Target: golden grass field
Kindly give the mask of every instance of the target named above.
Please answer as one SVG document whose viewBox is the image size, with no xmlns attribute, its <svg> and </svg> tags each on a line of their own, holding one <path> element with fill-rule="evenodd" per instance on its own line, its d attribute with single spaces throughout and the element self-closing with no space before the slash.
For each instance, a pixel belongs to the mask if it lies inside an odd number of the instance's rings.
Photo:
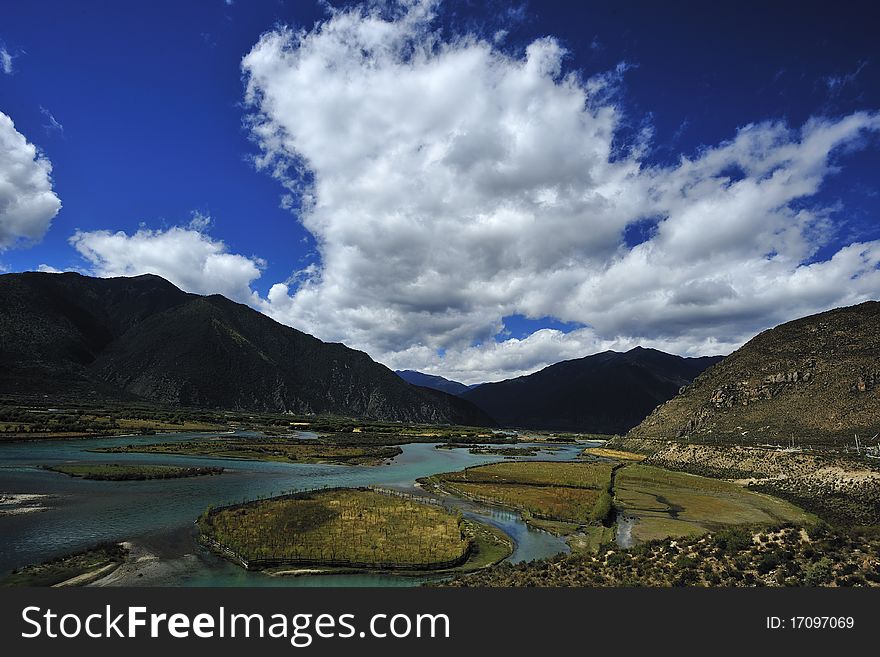
<svg viewBox="0 0 880 657">
<path fill-rule="evenodd" d="M 505 462 L 469 468 L 462 471 L 438 475 L 432 478 L 448 491 L 484 502 L 498 504 L 523 511 L 527 520 L 536 526 L 558 534 L 567 534 L 576 529 L 578 525 L 602 520 L 607 515 L 610 499 L 607 491 L 610 485 L 612 464 L 601 462 L 564 462 L 525 461 L 521 462 Z"/>
<path fill-rule="evenodd" d="M 264 559 L 319 563 L 350 562 L 379 565 L 390 564 L 402 566 L 427 565 L 461 559 L 469 550 L 470 538 L 464 534 L 460 514 L 451 513 L 440 507 L 423 504 L 402 498 L 361 489 L 334 489 L 289 497 L 264 500 L 204 514 L 199 522 L 202 533 L 250 561 Z"/>
<path fill-rule="evenodd" d="M 626 461 L 642 461 L 647 458 L 645 455 L 632 452 L 628 452 L 620 450 L 601 447 L 593 447 L 582 450 L 581 454 L 587 456 L 595 456 Z"/>
<path fill-rule="evenodd" d="M 583 488 L 607 489 L 610 483 L 612 465 L 604 462 L 568 462 L 524 461 L 522 462 L 505 462 L 469 468 L 460 472 L 441 475 L 444 481 L 460 481 L 476 483 L 501 483 L 535 485 L 567 486 Z"/>
<path fill-rule="evenodd" d="M 201 439 L 142 445 L 138 444 L 120 447 L 99 448 L 92 451 L 107 453 L 145 453 L 181 456 L 205 456 L 215 458 L 224 458 L 286 462 L 327 462 L 345 464 L 379 464 L 402 453 L 398 446 L 341 446 L 324 444 L 318 441 L 278 438 L 246 439 L 219 437 L 214 439 L 205 440 Z"/>
<path fill-rule="evenodd" d="M 468 497 L 499 504 L 526 511 L 538 517 L 577 523 L 584 523 L 589 521 L 600 492 L 595 489 L 547 486 L 535 486 L 520 484 L 499 484 L 454 482 L 451 486 Z"/>
<path fill-rule="evenodd" d="M 794 523 L 811 524 L 817 521 L 816 517 L 785 501 L 762 494 L 749 491 L 731 482 L 671 471 L 634 463 L 618 470 L 615 485 L 615 501 L 624 515 L 638 519 L 633 530 L 633 538 L 640 541 L 669 537 L 698 535 L 729 525 Z"/>
</svg>

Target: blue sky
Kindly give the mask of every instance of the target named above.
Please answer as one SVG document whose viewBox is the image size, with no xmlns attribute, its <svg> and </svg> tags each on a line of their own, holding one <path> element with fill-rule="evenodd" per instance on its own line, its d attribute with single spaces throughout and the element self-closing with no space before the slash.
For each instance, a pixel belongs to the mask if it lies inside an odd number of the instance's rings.
<svg viewBox="0 0 880 657">
<path fill-rule="evenodd" d="M 7 6 L 0 24 L 0 111 L 10 120 L 6 177 L 0 204 L 0 267 L 6 270 L 71 269 L 97 275 L 155 272 L 196 293 L 220 292 L 320 338 L 350 343 L 392 367 L 418 369 L 471 382 L 515 376 L 561 359 L 644 344 L 684 354 L 726 353 L 763 328 L 811 312 L 878 296 L 880 129 L 880 55 L 871 3 L 702 3 L 413 3 L 376 5 L 214 0 L 200 2 L 108 3 L 28 2 Z"/>
</svg>

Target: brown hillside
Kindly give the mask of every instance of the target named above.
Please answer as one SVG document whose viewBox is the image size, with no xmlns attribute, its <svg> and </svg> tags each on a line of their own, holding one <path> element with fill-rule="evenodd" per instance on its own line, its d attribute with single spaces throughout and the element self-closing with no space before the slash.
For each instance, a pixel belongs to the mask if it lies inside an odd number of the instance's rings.
<svg viewBox="0 0 880 657">
<path fill-rule="evenodd" d="M 723 444 L 787 443 L 793 437 L 798 446 L 852 442 L 854 432 L 866 440 L 880 432 L 880 302 L 870 301 L 856 306 L 841 308 L 786 323 L 761 333 L 735 352 L 699 376 L 677 396 L 659 407 L 627 435 L 631 438 L 676 439 Z"/>
</svg>

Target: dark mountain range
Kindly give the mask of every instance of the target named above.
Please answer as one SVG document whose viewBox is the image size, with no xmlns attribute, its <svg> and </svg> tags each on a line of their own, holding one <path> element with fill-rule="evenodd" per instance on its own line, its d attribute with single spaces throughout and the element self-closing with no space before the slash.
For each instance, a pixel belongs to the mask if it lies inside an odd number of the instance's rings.
<svg viewBox="0 0 880 657">
<path fill-rule="evenodd" d="M 368 355 L 339 344 L 326 343 L 218 295 L 202 296 L 186 293 L 160 277 L 147 275 L 130 278 L 99 279 L 73 274 L 26 273 L 0 275 L 0 394 L 76 394 L 94 398 L 137 399 L 185 406 L 304 413 L 331 413 L 356 417 L 421 422 L 490 425 L 493 421 L 471 404 L 451 395 L 407 384 L 389 369 L 371 360 Z"/>
<path fill-rule="evenodd" d="M 473 402 L 503 426 L 608 433 L 623 433 L 639 423 L 658 405 L 668 400 L 704 370 L 719 361 L 721 357 L 684 358 L 655 350 L 638 347 L 624 353 L 609 351 L 578 359 L 560 362 L 533 374 L 495 383 L 487 383 L 461 394 L 462 398 Z"/>
<path fill-rule="evenodd" d="M 787 442 L 793 436 L 800 444 L 831 438 L 852 441 L 854 432 L 866 439 L 880 432 L 880 303 L 871 301 L 856 306 L 841 308 L 789 322 L 761 333 L 715 367 L 702 374 L 679 395 L 657 409 L 629 434 L 633 437 L 674 439 L 686 436 L 724 442 Z"/>
<path fill-rule="evenodd" d="M 440 376 L 430 375 L 420 372 L 412 370 L 395 370 L 396 374 L 406 381 L 411 384 L 445 392 L 449 394 L 458 395 L 469 390 L 469 386 L 456 381 L 450 380 Z"/>
</svg>

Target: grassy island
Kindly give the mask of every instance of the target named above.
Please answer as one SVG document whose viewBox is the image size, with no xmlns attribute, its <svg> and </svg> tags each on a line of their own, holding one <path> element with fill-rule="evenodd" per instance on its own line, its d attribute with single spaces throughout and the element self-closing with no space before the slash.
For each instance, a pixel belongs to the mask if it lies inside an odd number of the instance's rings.
<svg viewBox="0 0 880 657">
<path fill-rule="evenodd" d="M 108 453 L 146 453 L 155 454 L 285 462 L 350 464 L 355 465 L 373 465 L 380 464 L 400 454 L 402 450 L 396 446 L 368 445 L 346 445 L 328 444 L 321 441 L 281 437 L 215 437 L 217 438 L 188 440 L 151 444 L 133 444 L 121 447 L 101 448 L 92 451 Z"/>
<path fill-rule="evenodd" d="M 206 511 L 198 520 L 201 543 L 250 570 L 274 569 L 275 573 L 296 572 L 288 569 L 308 566 L 330 568 L 429 571 L 453 569 L 466 570 L 498 562 L 510 554 L 512 547 L 508 539 L 495 530 L 464 520 L 459 512 L 449 512 L 441 506 L 420 502 L 405 496 L 387 494 L 368 489 L 331 489 L 295 494 Z"/>
<path fill-rule="evenodd" d="M 181 467 L 166 465 L 116 464 L 79 463 L 47 467 L 48 470 L 83 479 L 110 481 L 123 481 L 182 478 L 215 475 L 223 473 L 225 469 L 217 467 Z"/>
</svg>

